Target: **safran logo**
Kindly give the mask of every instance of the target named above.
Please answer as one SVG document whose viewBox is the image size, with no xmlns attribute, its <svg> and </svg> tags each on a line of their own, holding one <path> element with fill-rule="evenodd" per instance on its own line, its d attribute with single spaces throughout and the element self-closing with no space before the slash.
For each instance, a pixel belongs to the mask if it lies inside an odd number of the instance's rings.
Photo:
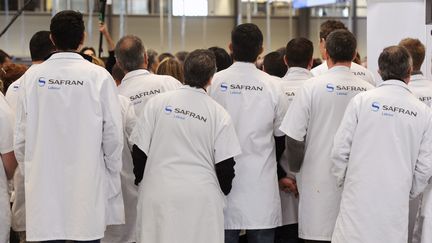
<svg viewBox="0 0 432 243">
<path fill-rule="evenodd" d="M 334 85 L 330 83 L 329 82 L 326 86 L 327 93 L 328 92 L 333 92 L 335 89 Z"/>
<path fill-rule="evenodd" d="M 171 106 L 166 106 L 164 109 L 164 113 L 167 114 L 171 114 L 173 110 L 173 107 Z"/>
<path fill-rule="evenodd" d="M 221 83 L 220 86 L 221 91 L 224 92 L 228 90 L 228 85 L 225 83 Z"/>
<path fill-rule="evenodd" d="M 373 102 L 371 106 L 372 111 L 376 112 L 379 111 L 380 107 L 381 107 L 379 103 L 377 102 Z"/>
<path fill-rule="evenodd" d="M 44 87 L 46 83 L 46 81 L 44 77 L 40 77 L 38 81 L 38 85 L 41 87 Z"/>
</svg>

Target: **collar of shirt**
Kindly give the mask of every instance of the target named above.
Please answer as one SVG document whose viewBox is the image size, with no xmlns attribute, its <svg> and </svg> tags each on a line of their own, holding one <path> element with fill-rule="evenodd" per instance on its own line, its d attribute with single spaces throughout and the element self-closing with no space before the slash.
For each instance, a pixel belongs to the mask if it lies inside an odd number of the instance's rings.
<svg viewBox="0 0 432 243">
<path fill-rule="evenodd" d="M 185 85 L 182 86 L 178 89 L 183 89 L 192 91 L 205 94 L 206 96 L 207 94 L 207 92 L 202 88 L 191 87 L 191 86 L 185 84 Z"/>
<path fill-rule="evenodd" d="M 284 77 L 284 78 L 291 75 L 297 75 L 308 76 L 310 78 L 314 77 L 313 76 L 311 72 L 307 69 L 299 67 L 290 67 L 287 72 Z"/>
<path fill-rule="evenodd" d="M 403 88 L 410 92 L 411 92 L 406 83 L 400 80 L 399 80 L 391 79 L 393 80 L 389 80 L 383 81 L 380 85 L 379 83 L 378 87 L 389 85 L 402 87 Z"/>
<path fill-rule="evenodd" d="M 129 79 L 139 76 L 146 75 L 150 74 L 150 72 L 144 69 L 139 69 L 137 70 L 131 71 L 126 74 L 122 80 L 122 82 L 124 82 L 128 80 Z"/>
<path fill-rule="evenodd" d="M 254 63 L 244 62 L 237 61 L 233 63 L 232 66 L 232 67 L 239 68 L 255 68 L 256 70 L 256 67 Z"/>
<path fill-rule="evenodd" d="M 58 52 L 53 54 L 52 54 L 48 60 L 59 59 L 84 59 L 80 54 L 73 52 Z"/>
<path fill-rule="evenodd" d="M 419 74 L 415 74 L 411 76 L 410 81 L 410 82 L 414 82 L 420 80 L 425 80 L 425 78 L 423 74 L 421 73 Z"/>
<path fill-rule="evenodd" d="M 342 71 L 346 72 L 350 72 L 350 68 L 346 66 L 336 65 L 338 66 L 333 66 L 330 70 L 329 68 L 329 72 L 338 72 Z"/>
</svg>

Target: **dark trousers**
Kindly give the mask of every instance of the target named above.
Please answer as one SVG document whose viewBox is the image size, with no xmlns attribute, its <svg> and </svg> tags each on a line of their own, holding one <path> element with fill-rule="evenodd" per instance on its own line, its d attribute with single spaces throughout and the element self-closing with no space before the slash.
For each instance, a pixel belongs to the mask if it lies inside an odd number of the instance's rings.
<svg viewBox="0 0 432 243">
<path fill-rule="evenodd" d="M 286 225 L 279 227 L 276 228 L 275 235 L 275 243 L 304 243 L 304 240 L 298 238 L 298 224 L 289 224 L 291 225 Z"/>
<path fill-rule="evenodd" d="M 66 240 L 52 240 L 50 241 L 43 241 L 40 243 L 66 243 Z M 94 240 L 90 241 L 73 241 L 71 242 L 78 243 L 100 243 L 100 240 Z"/>
<path fill-rule="evenodd" d="M 246 230 L 247 242 L 250 243 L 274 243 L 274 229 L 262 229 L 258 230 Z M 240 237 L 239 238 L 240 230 L 225 230 L 225 243 L 239 243 Z"/>
</svg>

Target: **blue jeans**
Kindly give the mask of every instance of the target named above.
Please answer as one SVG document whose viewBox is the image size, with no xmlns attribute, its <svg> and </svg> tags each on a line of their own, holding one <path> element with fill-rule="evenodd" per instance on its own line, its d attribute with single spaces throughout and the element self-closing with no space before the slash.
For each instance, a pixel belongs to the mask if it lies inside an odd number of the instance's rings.
<svg viewBox="0 0 432 243">
<path fill-rule="evenodd" d="M 260 229 L 256 230 L 246 230 L 247 240 L 248 238 L 248 243 L 274 243 L 274 241 L 275 229 Z M 237 243 L 239 242 L 239 238 L 240 230 L 225 230 L 225 243 Z"/>
<path fill-rule="evenodd" d="M 40 243 L 64 243 L 67 241 L 65 240 L 52 240 L 48 241 L 43 241 Z M 94 240 L 90 241 L 73 241 L 71 242 L 78 243 L 100 243 L 100 240 Z"/>
</svg>

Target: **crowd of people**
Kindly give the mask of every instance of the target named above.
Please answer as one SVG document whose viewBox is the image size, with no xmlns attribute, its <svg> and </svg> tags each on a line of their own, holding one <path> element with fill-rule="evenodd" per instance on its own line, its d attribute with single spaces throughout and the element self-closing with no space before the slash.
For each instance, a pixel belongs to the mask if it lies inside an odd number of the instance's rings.
<svg viewBox="0 0 432 243">
<path fill-rule="evenodd" d="M 287 46 L 263 56 L 263 34 L 256 25 L 249 23 L 233 27 L 228 52 L 220 46 L 173 54 L 146 49 L 142 40 L 134 35 L 126 35 L 115 44 L 103 23 L 99 27 L 109 45 L 109 57 L 105 60 L 98 58 L 93 47 L 83 47 L 85 40 L 83 15 L 67 9 L 52 17 L 49 29 L 35 33 L 29 43 L 32 65 L 15 64 L 6 52 L 0 50 L 0 76 L 2 92 L 0 96 L 0 155 L 3 167 L 0 171 L 0 243 L 14 242 L 199 243 L 311 243 L 315 242 L 352 243 L 427 243 L 432 241 L 432 186 L 428 184 L 432 175 L 432 81 L 427 80 L 421 70 L 427 49 L 418 39 L 406 38 L 396 45 L 384 48 L 378 59 L 380 81 L 360 63 L 355 36 L 340 21 L 328 20 L 321 24 L 319 49 L 324 62 L 316 65 L 313 42 L 301 36 L 287 41 Z"/>
</svg>

